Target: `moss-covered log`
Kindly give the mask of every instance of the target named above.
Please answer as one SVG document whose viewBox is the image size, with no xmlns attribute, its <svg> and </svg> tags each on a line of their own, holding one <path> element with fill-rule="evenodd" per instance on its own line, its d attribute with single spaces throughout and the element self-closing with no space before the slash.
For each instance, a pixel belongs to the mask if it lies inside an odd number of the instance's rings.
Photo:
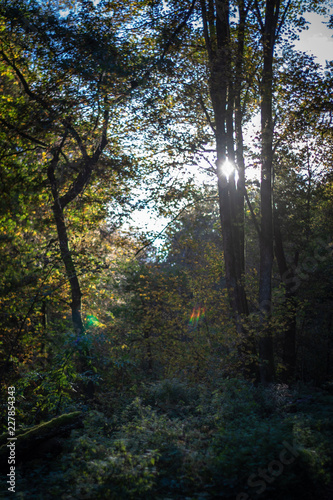
<svg viewBox="0 0 333 500">
<path fill-rule="evenodd" d="M 8 433 L 2 434 L 0 437 L 0 463 L 7 461 L 9 454 L 9 449 L 8 445 L 10 442 L 15 443 L 15 449 L 16 463 L 22 462 L 27 455 L 31 456 L 36 454 L 41 444 L 55 437 L 61 437 L 69 434 L 72 429 L 82 426 L 81 416 L 81 412 L 71 412 L 73 413 L 64 414 L 49 421 L 35 426 L 29 429 L 19 430 L 15 433 L 16 441 L 8 441 Z"/>
</svg>

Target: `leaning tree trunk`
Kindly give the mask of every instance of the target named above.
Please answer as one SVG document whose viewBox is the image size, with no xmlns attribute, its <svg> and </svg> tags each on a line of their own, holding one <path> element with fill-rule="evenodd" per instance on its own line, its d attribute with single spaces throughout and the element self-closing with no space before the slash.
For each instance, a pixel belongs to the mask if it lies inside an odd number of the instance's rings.
<svg viewBox="0 0 333 500">
<path fill-rule="evenodd" d="M 59 245 L 61 258 L 65 267 L 67 278 L 70 286 L 71 296 L 71 301 L 72 323 L 77 337 L 81 337 L 84 332 L 81 310 L 81 302 L 82 294 L 77 273 L 70 249 L 69 244 L 69 240 L 64 215 L 64 208 L 62 205 L 55 175 L 55 170 L 59 161 L 59 150 L 54 156 L 48 168 L 48 177 L 51 185 L 51 189 L 53 197 L 53 204 L 52 208 L 56 225 Z"/>
<path fill-rule="evenodd" d="M 81 311 L 81 302 L 82 294 L 77 273 L 70 249 L 68 236 L 64 218 L 64 213 L 59 201 L 59 199 L 55 199 L 52 207 L 58 235 L 61 257 L 64 264 L 68 281 L 69 281 L 71 293 L 71 305 L 72 321 L 77 337 L 82 337 L 84 330 Z"/>
<path fill-rule="evenodd" d="M 81 304 L 82 294 L 77 273 L 70 249 L 67 229 L 64 215 L 64 211 L 67 206 L 80 195 L 90 180 L 93 170 L 99 159 L 107 143 L 107 131 L 109 119 L 109 112 L 107 107 L 104 112 L 104 119 L 100 142 L 93 154 L 89 156 L 80 136 L 73 126 L 67 121 L 63 122 L 65 131 L 61 142 L 58 147 L 53 149 L 53 157 L 49 164 L 47 172 L 53 198 L 53 204 L 52 208 L 56 225 L 61 257 L 64 264 L 68 281 L 70 285 L 71 295 L 71 305 L 73 328 L 79 338 L 84 332 L 81 310 Z M 59 159 L 61 151 L 69 134 L 70 134 L 77 144 L 81 154 L 81 168 L 75 180 L 65 193 L 61 196 L 56 175 L 56 170 L 59 164 Z"/>
<path fill-rule="evenodd" d="M 72 323 L 78 339 L 84 334 L 84 329 L 81 311 L 81 302 L 82 294 L 78 276 L 69 245 L 69 241 L 67 229 L 64 216 L 64 209 L 82 192 L 89 181 L 93 170 L 107 142 L 106 136 L 107 132 L 109 113 L 106 108 L 104 115 L 104 121 L 102 134 L 100 143 L 93 154 L 89 156 L 83 143 L 80 136 L 70 123 L 65 121 L 63 123 L 65 130 L 61 143 L 58 147 L 53 149 L 53 157 L 49 164 L 47 172 L 53 198 L 53 204 L 52 208 L 56 225 L 61 257 L 64 264 L 68 281 L 70 285 L 71 299 Z M 56 175 L 56 170 L 59 164 L 59 156 L 69 133 L 78 145 L 82 157 L 81 168 L 75 180 L 65 193 L 61 195 Z M 80 351 L 79 360 L 80 371 L 84 372 L 88 370 L 87 357 L 88 351 Z M 88 398 L 92 398 L 94 391 L 94 383 L 90 380 L 83 387 L 84 392 Z"/>
</svg>

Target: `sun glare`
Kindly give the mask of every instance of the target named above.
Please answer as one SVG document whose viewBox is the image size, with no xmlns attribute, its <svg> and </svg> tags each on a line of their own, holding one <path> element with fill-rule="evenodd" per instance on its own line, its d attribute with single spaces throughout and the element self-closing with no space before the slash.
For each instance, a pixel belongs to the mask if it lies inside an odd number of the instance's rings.
<svg viewBox="0 0 333 500">
<path fill-rule="evenodd" d="M 234 165 L 228 160 L 226 160 L 221 166 L 221 170 L 224 175 L 228 178 L 234 173 L 235 169 Z"/>
</svg>

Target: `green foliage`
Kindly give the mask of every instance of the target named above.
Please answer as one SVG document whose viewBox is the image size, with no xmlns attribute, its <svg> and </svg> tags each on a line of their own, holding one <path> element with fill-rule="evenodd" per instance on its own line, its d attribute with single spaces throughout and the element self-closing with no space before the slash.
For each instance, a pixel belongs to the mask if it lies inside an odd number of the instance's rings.
<svg viewBox="0 0 333 500">
<path fill-rule="evenodd" d="M 272 386 L 264 390 L 238 379 L 222 380 L 215 389 L 202 386 L 193 387 L 174 379 L 143 386 L 136 397 L 126 396 L 122 405 L 110 403 L 110 409 L 103 413 L 97 410 L 89 410 L 84 417 L 84 428 L 73 431 L 59 459 L 55 459 L 42 469 L 36 463 L 19 471 L 20 489 L 23 495 L 34 494 L 34 498 L 52 498 L 57 495 L 67 499 L 91 499 L 96 498 L 143 499 L 184 498 L 234 498 L 242 492 L 248 493 L 250 497 L 277 500 L 281 498 L 294 499 L 300 494 L 307 500 L 314 491 L 321 492 L 330 479 L 331 469 L 330 449 L 333 442 L 332 422 L 333 400 L 327 393 L 319 392 L 311 397 L 307 388 L 289 390 L 284 386 Z M 265 492 L 257 493 L 259 486 L 253 486 L 255 480 L 260 480 L 260 471 L 266 471 L 272 482 L 266 481 Z M 284 449 L 288 451 L 286 457 L 295 459 L 283 465 L 281 473 L 273 476 Z"/>
<path fill-rule="evenodd" d="M 150 384 L 147 396 L 147 401 L 150 401 L 154 404 L 181 405 L 182 407 L 193 403 L 198 395 L 198 390 L 184 381 L 180 381 L 179 379 L 165 379 L 159 382 Z"/>
</svg>

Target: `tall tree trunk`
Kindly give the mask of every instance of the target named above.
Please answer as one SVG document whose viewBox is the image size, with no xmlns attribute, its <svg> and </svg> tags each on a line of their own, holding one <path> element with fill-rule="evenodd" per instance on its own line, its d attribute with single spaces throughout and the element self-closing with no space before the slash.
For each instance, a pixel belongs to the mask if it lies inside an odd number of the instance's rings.
<svg viewBox="0 0 333 500">
<path fill-rule="evenodd" d="M 235 239 L 237 243 L 236 265 L 237 281 L 240 287 L 238 293 L 240 303 L 239 308 L 242 314 L 248 315 L 249 312 L 247 299 L 244 286 L 245 268 L 245 242 L 244 223 L 245 225 L 244 212 L 245 184 L 245 170 L 242 123 L 243 121 L 243 112 L 241 99 L 242 85 L 244 77 L 244 54 L 245 32 L 245 24 L 249 8 L 245 9 L 244 0 L 239 0 L 238 4 L 239 14 L 239 21 L 237 35 L 237 42 L 234 74 L 233 97 L 234 129 L 232 133 L 236 147 L 236 151 L 234 155 L 238 178 L 234 185 L 233 198 L 234 196 L 234 225 Z"/>
<path fill-rule="evenodd" d="M 234 135 L 234 113 L 235 97 L 232 67 L 230 30 L 229 21 L 229 0 L 208 0 L 207 5 L 205 0 L 201 0 L 202 14 L 206 44 L 210 65 L 210 94 L 214 111 L 217 160 L 218 186 L 220 214 L 224 252 L 225 274 L 229 298 L 238 330 L 242 330 L 240 316 L 248 313 L 248 309 L 245 291 L 243 283 L 244 267 L 244 232 L 242 228 L 242 223 L 244 215 L 244 201 L 236 183 L 234 175 L 229 178 L 223 171 L 223 165 L 228 158 L 230 162 L 235 162 Z"/>
<path fill-rule="evenodd" d="M 244 56 L 245 24 L 249 10 L 249 6 L 245 9 L 244 0 L 239 0 L 238 4 L 239 12 L 239 21 L 236 40 L 231 41 L 229 14 L 229 0 L 201 0 L 201 6 L 205 40 L 210 66 L 210 78 L 209 83 L 210 95 L 214 112 L 217 164 L 219 204 L 224 255 L 225 275 L 228 295 L 236 329 L 242 340 L 238 347 L 244 375 L 248 377 L 256 376 L 256 368 L 252 360 L 249 361 L 249 353 L 255 355 L 255 343 L 246 330 L 243 319 L 249 312 L 244 282 L 245 272 L 244 215 L 245 169 L 243 153 L 243 139 L 242 130 L 243 112 L 241 104 L 241 95 L 243 78 Z M 223 170 L 223 166 L 227 159 L 236 167 L 238 176 L 237 183 L 235 172 L 228 177 Z M 236 47 L 235 57 L 232 55 Z"/>
<path fill-rule="evenodd" d="M 243 134 L 242 126 L 243 116 L 241 97 L 242 84 L 244 76 L 243 72 L 245 34 L 245 26 L 247 11 L 245 10 L 244 1 L 239 0 L 239 15 L 238 38 L 235 69 L 235 87 L 234 91 L 235 97 L 235 131 L 236 153 L 236 159 L 238 175 L 238 179 L 236 197 L 237 214 L 238 218 L 237 224 L 239 233 L 240 249 L 240 267 L 245 275 L 245 259 L 244 212 L 245 180 L 245 166 L 244 157 Z"/>
<path fill-rule="evenodd" d="M 272 111 L 273 89 L 273 68 L 274 50 L 277 34 L 277 25 L 279 16 L 280 0 L 266 0 L 265 9 L 265 19 L 262 28 L 263 60 L 263 65 L 261 87 L 261 139 L 262 143 L 261 160 L 261 222 L 260 255 L 259 301 L 261 325 L 261 337 L 259 342 L 260 372 L 261 382 L 265 384 L 274 380 L 274 361 L 273 342 L 269 326 L 269 321 L 271 313 L 272 285 L 273 245 L 272 189 L 273 141 L 273 126 Z"/>
</svg>

